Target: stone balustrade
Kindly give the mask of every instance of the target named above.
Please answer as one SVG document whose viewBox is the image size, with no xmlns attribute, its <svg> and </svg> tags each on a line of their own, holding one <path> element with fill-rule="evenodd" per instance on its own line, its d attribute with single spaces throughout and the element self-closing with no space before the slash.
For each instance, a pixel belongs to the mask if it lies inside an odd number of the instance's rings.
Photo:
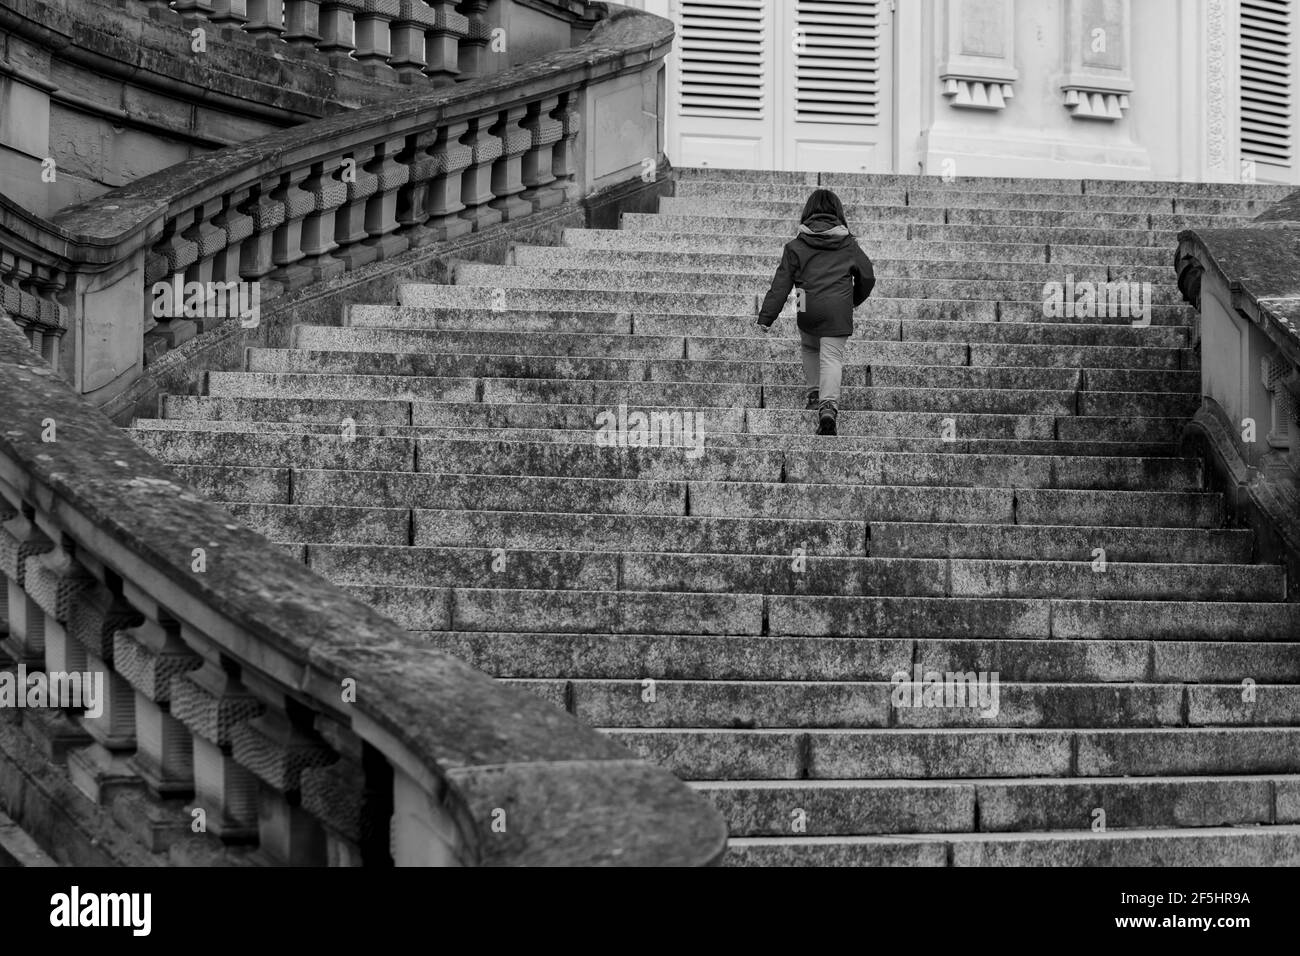
<svg viewBox="0 0 1300 956">
<path fill-rule="evenodd" d="M 108 811 L 134 839 L 135 861 L 319 865 L 552 864 L 698 865 L 717 862 L 726 844 L 725 826 L 713 806 L 667 772 L 651 766 L 533 694 L 497 683 L 456 659 L 433 650 L 192 492 L 67 386 L 9 322 L 0 325 L 0 623 L 0 669 L 47 676 L 73 672 L 103 675 L 101 700 L 50 700 L 47 706 L 0 710 L 0 731 L 16 722 L 89 803 Z M 102 854 L 125 854 L 117 829 L 100 840 Z M 374 197 L 390 149 L 375 146 Z M 0 774 L 16 774 L 13 753 L 0 746 Z M 36 831 L 37 840 L 56 847 L 68 836 Z M 377 221 L 386 226 L 394 213 L 389 205 Z"/>
<path fill-rule="evenodd" d="M 1229 229 L 1193 229 L 1180 233 L 1175 263 L 1184 297 L 1198 308 L 1203 400 L 1191 432 L 1202 443 L 1238 517 L 1259 529 L 1265 558 L 1287 563 L 1293 576 L 1300 573 L 1300 195 L 1298 191 L 1270 208 L 1245 227 Z"/>
<path fill-rule="evenodd" d="M 192 159 L 68 208 L 46 222 L 0 200 L 0 276 L 7 311 L 45 348 L 78 390 L 100 406 L 122 392 L 150 362 L 220 321 L 257 322 L 257 310 L 306 286 L 420 246 L 518 218 L 640 174 L 646 159 L 662 160 L 662 60 L 672 41 L 669 21 L 610 4 L 608 17 L 592 29 L 582 44 L 491 75 L 329 117 Z M 318 32 L 340 44 L 345 6 L 358 21 L 356 43 L 368 54 L 393 50 L 376 24 L 400 24 L 405 67 L 415 67 L 413 31 L 437 34 L 453 14 L 449 4 L 433 4 L 433 21 L 415 19 L 411 3 L 320 3 L 322 19 L 295 13 L 287 23 L 326 23 Z M 283 33 L 278 2 L 247 3 L 249 22 Z M 233 4 L 211 7 L 215 15 L 231 15 Z M 195 15 L 211 5 L 194 3 Z"/>
</svg>

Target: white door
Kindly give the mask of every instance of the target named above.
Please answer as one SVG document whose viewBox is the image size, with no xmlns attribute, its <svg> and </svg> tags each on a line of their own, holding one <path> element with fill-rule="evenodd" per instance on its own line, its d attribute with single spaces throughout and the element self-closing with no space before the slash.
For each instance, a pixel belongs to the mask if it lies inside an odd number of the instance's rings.
<svg viewBox="0 0 1300 956">
<path fill-rule="evenodd" d="M 671 18 L 678 33 L 668 61 L 669 97 L 668 156 L 675 165 L 832 171 L 889 171 L 892 167 L 890 96 L 890 0 L 646 0 L 646 10 Z"/>
</svg>

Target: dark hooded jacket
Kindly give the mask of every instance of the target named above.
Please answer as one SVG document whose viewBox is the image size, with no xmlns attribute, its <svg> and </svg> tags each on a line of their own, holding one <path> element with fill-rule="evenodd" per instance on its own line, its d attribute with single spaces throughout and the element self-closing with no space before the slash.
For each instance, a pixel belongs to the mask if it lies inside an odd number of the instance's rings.
<svg viewBox="0 0 1300 956">
<path fill-rule="evenodd" d="M 818 189 L 810 196 L 802 214 L 799 234 L 784 247 L 782 259 L 758 315 L 758 323 L 769 328 L 778 316 L 793 288 L 803 289 L 804 300 L 797 316 L 798 329 L 818 337 L 851 336 L 853 310 L 869 296 L 875 284 L 872 262 L 849 232 L 840 200 L 830 190 Z"/>
</svg>

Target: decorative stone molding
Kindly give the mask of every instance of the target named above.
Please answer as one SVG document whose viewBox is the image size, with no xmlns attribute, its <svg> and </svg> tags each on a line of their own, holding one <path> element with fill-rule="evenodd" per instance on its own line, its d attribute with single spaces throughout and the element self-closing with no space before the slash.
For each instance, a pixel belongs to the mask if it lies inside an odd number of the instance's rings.
<svg viewBox="0 0 1300 956">
<path fill-rule="evenodd" d="M 1130 73 L 1131 57 L 1131 29 L 1130 0 L 1066 0 L 1063 7 L 1066 63 L 1066 72 L 1060 86 L 1064 106 L 1074 118 L 1113 122 L 1122 119 L 1129 106 L 1129 95 L 1134 89 Z"/>
<path fill-rule="evenodd" d="M 944 9 L 947 53 L 939 74 L 943 94 L 954 108 L 1001 110 L 1012 97 L 1019 74 L 1014 65 L 1014 0 L 948 0 Z"/>
</svg>

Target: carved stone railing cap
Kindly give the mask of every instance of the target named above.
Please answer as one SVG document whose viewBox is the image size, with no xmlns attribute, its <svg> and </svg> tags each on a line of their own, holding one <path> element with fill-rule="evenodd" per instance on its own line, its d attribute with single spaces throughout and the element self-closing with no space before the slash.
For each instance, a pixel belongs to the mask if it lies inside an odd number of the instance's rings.
<svg viewBox="0 0 1300 956">
<path fill-rule="evenodd" d="M 1195 228 L 1179 232 L 1178 260 L 1193 255 L 1205 268 L 1207 273 L 1228 288 L 1234 306 L 1250 316 L 1295 366 L 1300 367 L 1300 189 L 1270 207 L 1250 222 L 1232 228 L 1218 229 Z"/>
<path fill-rule="evenodd" d="M 450 655 L 435 650 L 291 557 L 189 488 L 62 382 L 11 323 L 0 322 L 0 480 L 57 522 L 61 531 L 232 657 L 346 726 L 375 728 L 398 752 L 384 751 L 389 760 L 447 788 L 440 799 L 458 820 L 473 820 L 472 832 L 461 833 L 474 862 L 504 864 L 617 863 L 631 865 L 702 865 L 717 862 L 725 846 L 727 828 L 715 808 L 667 771 L 648 764 L 532 693 L 498 683 Z M 491 809 L 512 807 L 509 834 L 491 833 Z M 345 678 L 356 680 L 357 703 L 343 703 L 339 691 Z M 206 571 L 192 571 L 192 548 L 206 549 Z M 56 421 L 56 442 L 41 441 L 46 418 Z"/>
</svg>

